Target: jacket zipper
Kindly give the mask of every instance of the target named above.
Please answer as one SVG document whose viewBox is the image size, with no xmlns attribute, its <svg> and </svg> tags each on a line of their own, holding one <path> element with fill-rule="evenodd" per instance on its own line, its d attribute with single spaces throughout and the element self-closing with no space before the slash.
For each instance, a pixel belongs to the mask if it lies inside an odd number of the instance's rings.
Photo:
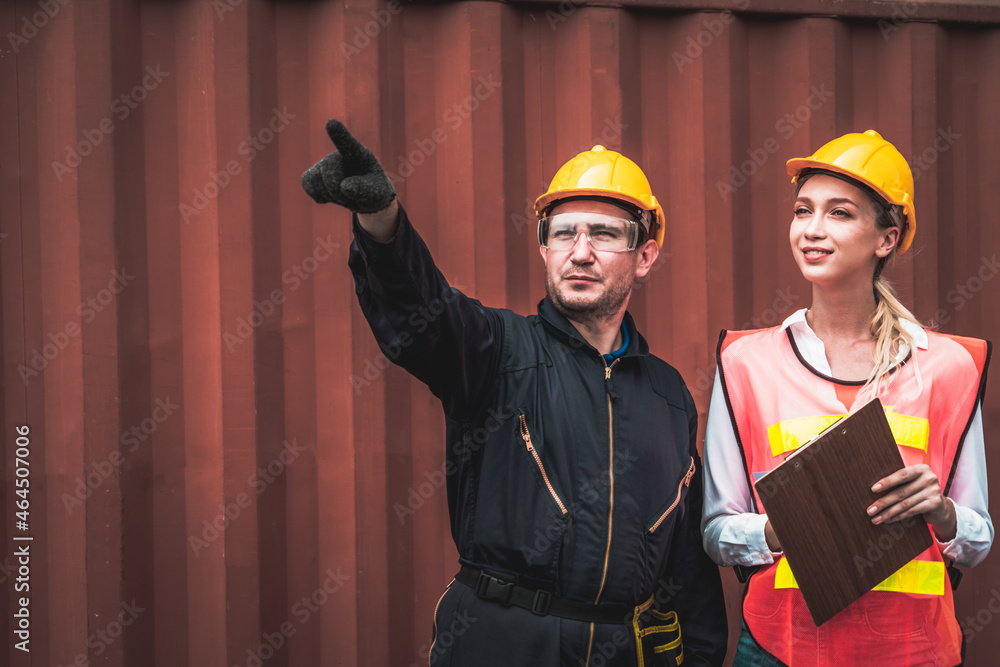
<svg viewBox="0 0 1000 667">
<path fill-rule="evenodd" d="M 606 577 L 609 561 L 613 522 L 614 490 L 614 474 L 613 470 L 614 450 L 612 399 L 615 395 L 610 384 L 611 373 L 614 366 L 618 363 L 619 359 L 615 359 L 610 365 L 606 365 L 605 372 L 605 385 L 607 396 L 607 400 L 609 424 L 609 504 L 608 527 L 608 536 L 601 582 L 598 593 L 595 599 L 595 604 L 599 603 L 606 581 Z"/>
<path fill-rule="evenodd" d="M 524 413 L 520 411 L 519 415 L 520 429 L 521 436 L 525 443 L 528 452 L 532 455 L 541 474 L 544 482 L 550 494 L 559 507 L 560 510 L 563 515 L 569 513 L 562 501 L 559 497 L 550 481 L 543 464 L 537 451 L 531 441 L 530 434 L 528 430 Z"/>
<path fill-rule="evenodd" d="M 649 529 L 650 534 L 655 532 L 662 523 L 678 505 L 681 497 L 683 487 L 689 486 L 696 469 L 694 460 L 692 456 L 689 469 L 678 485 L 677 495 L 673 502 L 663 513 L 653 525 Z"/>
<path fill-rule="evenodd" d="M 606 364 L 604 381 L 607 398 L 609 425 L 609 500 L 608 533 L 607 543 L 601 582 L 593 604 L 598 604 L 604 589 L 610 553 L 613 523 L 614 485 L 613 463 L 614 457 L 613 420 L 612 399 L 617 397 L 611 386 L 610 379 L 612 370 L 621 358 L 614 360 L 610 365 Z M 590 638 L 588 644 L 588 651 L 585 665 L 589 667 L 589 660 L 591 655 L 594 629 L 594 623 L 590 625 Z"/>
</svg>

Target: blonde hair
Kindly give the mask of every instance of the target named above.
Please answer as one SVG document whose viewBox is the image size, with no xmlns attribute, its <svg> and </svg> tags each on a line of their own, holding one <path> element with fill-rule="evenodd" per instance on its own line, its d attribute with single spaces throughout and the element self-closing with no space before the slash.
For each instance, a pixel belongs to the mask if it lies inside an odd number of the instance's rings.
<svg viewBox="0 0 1000 667">
<path fill-rule="evenodd" d="M 880 395 L 891 381 L 892 370 L 897 366 L 897 358 L 900 351 L 905 348 L 912 354 L 914 343 L 912 336 L 902 327 L 902 321 L 907 320 L 919 326 L 924 326 L 900 301 L 888 280 L 881 275 L 886 263 L 897 254 L 898 243 L 887 256 L 879 260 L 874 271 L 872 288 L 876 303 L 876 309 L 869 328 L 873 339 L 872 355 L 874 367 L 861 391 L 871 388 L 876 396 Z M 901 238 L 904 230 L 905 214 L 901 206 L 891 205 L 863 182 L 829 171 L 816 169 L 803 171 L 797 179 L 795 197 L 806 180 L 816 174 L 832 176 L 850 183 L 866 194 L 875 212 L 876 224 L 880 232 L 895 227 L 899 229 Z M 918 370 L 917 379 L 919 393 L 920 378 Z"/>
<path fill-rule="evenodd" d="M 879 275 L 874 278 L 873 289 L 877 303 L 876 310 L 871 323 L 871 331 L 874 342 L 872 352 L 874 367 L 865 384 L 875 384 L 875 395 L 879 394 L 883 380 L 889 380 L 888 376 L 897 363 L 897 354 L 904 346 L 912 352 L 914 343 L 911 335 L 902 328 L 901 321 L 905 319 L 922 326 L 915 316 L 899 301 L 891 284 L 883 277 Z"/>
</svg>

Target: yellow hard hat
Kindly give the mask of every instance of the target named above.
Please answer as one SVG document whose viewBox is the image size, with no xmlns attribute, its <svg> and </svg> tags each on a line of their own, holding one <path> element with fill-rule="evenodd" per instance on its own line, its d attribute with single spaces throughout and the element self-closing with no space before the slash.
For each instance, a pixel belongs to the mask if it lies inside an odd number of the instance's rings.
<svg viewBox="0 0 1000 667">
<path fill-rule="evenodd" d="M 804 169 L 821 169 L 845 175 L 868 186 L 890 203 L 902 207 L 905 215 L 901 238 L 897 247 L 897 253 L 902 254 L 908 250 L 915 234 L 914 183 L 912 173 L 905 159 L 895 146 L 884 139 L 874 129 L 861 133 L 850 133 L 830 141 L 808 158 L 794 158 L 785 163 L 793 184 Z"/>
<path fill-rule="evenodd" d="M 592 196 L 617 200 L 651 213 L 648 237 L 655 240 L 658 246 L 662 247 L 665 228 L 665 216 L 662 208 L 652 193 L 648 180 L 636 163 L 619 153 L 598 145 L 591 150 L 580 153 L 562 166 L 555 175 L 547 191 L 535 201 L 535 213 L 541 219 L 555 202 L 569 198 Z"/>
</svg>

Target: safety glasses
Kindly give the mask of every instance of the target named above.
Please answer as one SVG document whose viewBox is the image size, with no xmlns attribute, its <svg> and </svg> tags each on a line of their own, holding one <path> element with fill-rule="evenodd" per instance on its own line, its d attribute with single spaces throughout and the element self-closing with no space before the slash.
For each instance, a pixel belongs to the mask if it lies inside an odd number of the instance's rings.
<svg viewBox="0 0 1000 667">
<path fill-rule="evenodd" d="M 639 232 L 639 227 L 636 221 L 618 217 L 592 213 L 573 212 L 558 214 L 541 218 L 538 227 L 538 239 L 541 247 L 553 250 L 570 250 L 575 246 L 580 235 L 584 234 L 594 250 L 609 252 L 627 252 L 636 249 Z"/>
</svg>

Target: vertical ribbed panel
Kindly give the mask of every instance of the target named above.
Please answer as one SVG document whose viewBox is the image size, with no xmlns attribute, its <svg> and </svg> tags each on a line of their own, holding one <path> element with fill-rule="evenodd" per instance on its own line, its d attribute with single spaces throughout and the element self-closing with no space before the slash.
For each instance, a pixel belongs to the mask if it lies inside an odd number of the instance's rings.
<svg viewBox="0 0 1000 667">
<path fill-rule="evenodd" d="M 0 596 L 10 626 L 17 604 L 12 536 L 31 534 L 31 654 L 18 651 L 10 630 L 0 640 L 3 664 L 43 666 L 89 661 L 102 665 L 398 665 L 425 664 L 434 605 L 458 565 L 447 516 L 441 407 L 425 387 L 385 360 L 360 314 L 346 260 L 352 236 L 346 211 L 314 205 L 299 187 L 300 173 L 332 149 L 322 127 L 336 116 L 377 153 L 448 280 L 484 303 L 529 313 L 545 292 L 531 203 L 565 159 L 598 143 L 626 153 L 644 168 L 670 220 L 661 260 L 634 293 L 631 309 L 655 352 L 682 370 L 705 420 L 719 329 L 773 325 L 810 301 L 810 291 L 789 254 L 790 187 L 783 164 L 842 133 L 877 128 L 909 157 L 917 178 L 918 231 L 914 249 L 887 272 L 918 317 L 947 331 L 1000 341 L 998 268 L 1000 191 L 1000 32 L 992 9 L 969 8 L 976 27 L 961 24 L 962 3 L 920 3 L 920 19 L 936 11 L 951 23 L 894 23 L 908 3 L 885 3 L 881 23 L 860 3 L 849 3 L 850 22 L 831 17 L 825 0 L 794 10 L 810 16 L 692 11 L 693 1 L 670 13 L 631 1 L 628 8 L 486 2 L 406 4 L 368 0 L 339 3 L 60 1 L 5 3 L 0 10 L 0 214 L 0 333 L 3 349 L 3 539 Z M 994 558 L 966 574 L 956 601 L 969 641 L 966 665 L 992 665 L 1000 635 L 989 631 L 1000 568 Z M 15 426 L 31 428 L 30 531 L 15 526 Z M 990 391 L 984 412 L 988 444 L 1000 436 L 1000 393 Z M 741 588 L 726 574 L 734 640 Z"/>
</svg>

